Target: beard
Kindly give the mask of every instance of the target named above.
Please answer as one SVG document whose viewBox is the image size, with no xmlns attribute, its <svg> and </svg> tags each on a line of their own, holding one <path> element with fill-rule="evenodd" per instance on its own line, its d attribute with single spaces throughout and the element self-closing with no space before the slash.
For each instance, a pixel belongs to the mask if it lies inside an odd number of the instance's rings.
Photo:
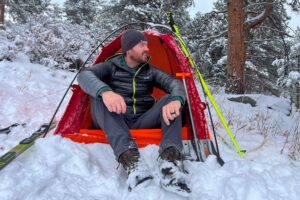
<svg viewBox="0 0 300 200">
<path fill-rule="evenodd" d="M 136 62 L 140 64 L 143 63 L 147 62 L 148 56 L 148 52 L 146 51 L 144 52 L 143 52 L 140 54 L 130 54 L 130 59 L 131 59 Z"/>
</svg>

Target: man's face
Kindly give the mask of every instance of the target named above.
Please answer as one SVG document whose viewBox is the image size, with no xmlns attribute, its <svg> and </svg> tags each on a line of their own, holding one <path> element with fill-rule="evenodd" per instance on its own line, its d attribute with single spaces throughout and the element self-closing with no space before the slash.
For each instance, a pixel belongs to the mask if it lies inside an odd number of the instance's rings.
<svg viewBox="0 0 300 200">
<path fill-rule="evenodd" d="M 138 63 L 145 63 L 147 61 L 149 53 L 148 42 L 146 41 L 141 41 L 131 49 L 128 52 L 128 54 L 129 58 L 133 60 Z"/>
</svg>

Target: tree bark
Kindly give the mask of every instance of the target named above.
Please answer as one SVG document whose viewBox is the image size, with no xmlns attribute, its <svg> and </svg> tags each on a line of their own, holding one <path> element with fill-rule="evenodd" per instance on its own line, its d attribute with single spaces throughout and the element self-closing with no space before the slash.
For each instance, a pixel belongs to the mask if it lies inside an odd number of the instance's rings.
<svg viewBox="0 0 300 200">
<path fill-rule="evenodd" d="M 0 20 L 0 24 L 4 24 L 4 18 L 5 4 L 5 0 L 1 0 L 1 9 Z"/>
<path fill-rule="evenodd" d="M 1 0 L 1 9 L 0 20 L 0 24 L 4 24 L 4 16 L 5 4 L 5 0 Z"/>
<path fill-rule="evenodd" d="M 228 0 L 228 49 L 227 72 L 227 76 L 226 91 L 231 93 L 240 94 L 244 94 L 244 77 L 245 53 L 245 45 L 244 41 L 245 39 L 243 34 L 244 26 L 244 18 L 243 1 L 239 0 Z"/>
</svg>

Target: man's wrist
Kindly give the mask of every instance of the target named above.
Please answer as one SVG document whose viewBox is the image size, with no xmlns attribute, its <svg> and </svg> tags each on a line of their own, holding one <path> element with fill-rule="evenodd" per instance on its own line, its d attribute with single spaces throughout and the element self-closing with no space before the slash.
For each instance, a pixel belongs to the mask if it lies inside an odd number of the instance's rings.
<svg viewBox="0 0 300 200">
<path fill-rule="evenodd" d="M 171 98 L 170 101 L 173 101 L 178 100 L 181 104 L 183 107 L 184 103 L 183 99 L 179 96 L 175 96 Z"/>
<path fill-rule="evenodd" d="M 108 91 L 104 91 L 100 93 L 100 95 L 102 98 L 104 94 L 109 92 L 113 92 L 110 90 L 106 90 Z"/>
<path fill-rule="evenodd" d="M 112 89 L 110 87 L 106 86 L 104 87 L 103 87 L 98 91 L 96 96 L 98 97 L 96 98 L 101 98 L 103 93 L 107 91 L 112 91 Z"/>
</svg>

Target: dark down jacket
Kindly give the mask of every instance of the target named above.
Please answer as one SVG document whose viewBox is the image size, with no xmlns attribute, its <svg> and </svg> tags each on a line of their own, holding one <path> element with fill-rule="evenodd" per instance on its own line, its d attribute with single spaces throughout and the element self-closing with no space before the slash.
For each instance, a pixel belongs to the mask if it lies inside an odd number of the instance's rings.
<svg viewBox="0 0 300 200">
<path fill-rule="evenodd" d="M 96 98 L 101 98 L 99 95 L 99 91 L 104 88 L 109 88 L 116 93 L 123 97 L 127 106 L 126 113 L 135 114 L 139 114 L 143 113 L 153 106 L 156 100 L 152 95 L 153 89 L 155 87 L 161 89 L 167 93 L 171 94 L 171 97 L 181 97 L 184 103 L 186 97 L 183 85 L 181 82 L 169 74 L 147 63 L 142 64 L 137 68 L 136 72 L 131 71 L 129 67 L 123 64 L 124 62 L 124 55 L 118 55 L 111 59 L 110 61 L 98 64 L 81 72 L 78 77 L 78 82 L 81 88 L 88 94 Z"/>
</svg>

